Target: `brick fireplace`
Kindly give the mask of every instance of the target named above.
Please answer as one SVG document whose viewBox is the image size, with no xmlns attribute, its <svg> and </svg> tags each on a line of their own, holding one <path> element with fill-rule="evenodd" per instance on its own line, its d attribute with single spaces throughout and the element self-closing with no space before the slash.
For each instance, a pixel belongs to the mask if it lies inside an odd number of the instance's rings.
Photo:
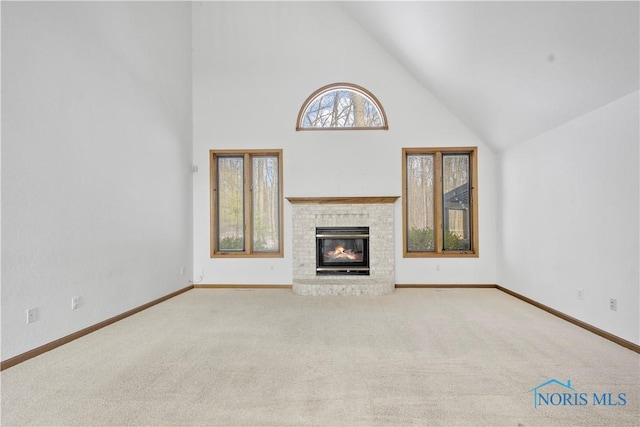
<svg viewBox="0 0 640 427">
<path fill-rule="evenodd" d="M 394 257 L 394 204 L 398 197 L 325 197 L 311 198 L 287 197 L 292 206 L 293 238 L 293 292 L 300 295 L 368 296 L 388 294 L 394 292 L 395 282 Z M 369 275 L 317 275 L 316 229 L 327 227 L 369 227 Z"/>
</svg>

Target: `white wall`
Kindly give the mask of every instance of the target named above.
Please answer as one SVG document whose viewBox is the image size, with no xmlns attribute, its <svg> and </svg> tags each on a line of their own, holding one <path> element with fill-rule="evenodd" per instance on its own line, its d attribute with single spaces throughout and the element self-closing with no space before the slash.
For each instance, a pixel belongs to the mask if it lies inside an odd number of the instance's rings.
<svg viewBox="0 0 640 427">
<path fill-rule="evenodd" d="M 639 96 L 636 92 L 502 153 L 500 160 L 500 211 L 498 271 L 498 284 L 634 343 L 640 344 L 639 239 Z M 617 312 L 609 311 L 609 298 L 617 298 Z M 578 288 L 584 289 L 584 300 L 577 299 Z"/>
<path fill-rule="evenodd" d="M 415 146 L 479 146 L 480 258 L 453 260 L 402 259 L 401 202 L 395 204 L 396 236 L 396 283 L 496 283 L 495 253 L 496 215 L 494 156 L 491 150 L 472 134 L 401 67 L 335 3 L 310 2 L 206 2 L 193 5 L 193 66 L 194 162 L 200 169 L 194 180 L 194 275 L 203 275 L 201 283 L 218 284 L 292 284 L 291 207 L 285 200 L 284 217 L 284 259 L 210 259 L 208 150 L 228 148 L 282 148 L 284 152 L 284 196 L 399 196 L 401 192 L 401 148 Z M 390 131 L 369 131 L 295 132 L 295 123 L 299 109 L 307 96 L 320 87 L 333 82 L 349 82 L 361 85 L 373 92 L 383 105 L 389 118 Z"/>
<path fill-rule="evenodd" d="M 476 259 L 402 259 L 401 202 L 395 204 L 395 242 L 396 284 L 497 283 L 635 343 L 640 343 L 638 264 L 638 93 L 620 100 L 496 156 L 402 68 L 334 3 L 299 2 L 121 3 L 36 3 L 2 2 L 2 356 L 4 360 L 186 286 L 193 273 L 203 283 L 292 283 L 291 206 L 285 201 L 285 257 L 281 259 L 209 259 L 209 148 L 284 148 L 284 192 L 286 196 L 388 196 L 401 194 L 401 148 L 416 146 L 479 146 L 480 257 Z M 390 131 L 295 132 L 295 118 L 304 99 L 318 87 L 337 81 L 354 82 L 371 90 L 384 105 L 390 122 Z M 39 321 L 26 325 L 25 309 L 37 307 Z M 70 311 L 70 298 L 81 296 L 80 309 Z M 608 298 L 618 298 L 618 312 L 608 311 Z M 193 181 L 189 169 L 192 159 L 200 168 Z M 577 288 L 584 288 L 584 300 L 577 300 Z M 193 153 L 190 143 L 193 111 Z"/>
<path fill-rule="evenodd" d="M 188 285 L 192 261 L 191 130 L 190 4 L 186 3 L 2 2 L 2 360 L 6 359 L 126 311 Z M 26 325 L 26 309 L 36 307 L 39 320 Z M 71 312 L 70 305 L 72 296 L 81 297 L 80 308 Z M 188 267 L 184 275 L 180 275 L 180 266 Z"/>
</svg>

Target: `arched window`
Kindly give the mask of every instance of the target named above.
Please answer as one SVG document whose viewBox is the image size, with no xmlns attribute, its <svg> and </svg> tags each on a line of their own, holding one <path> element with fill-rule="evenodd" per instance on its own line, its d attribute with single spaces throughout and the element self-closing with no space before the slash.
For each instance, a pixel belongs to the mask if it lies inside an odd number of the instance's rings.
<svg viewBox="0 0 640 427">
<path fill-rule="evenodd" d="M 348 83 L 335 83 L 323 87 L 317 90 L 309 96 L 302 106 L 298 115 L 296 130 L 342 130 L 346 129 L 355 130 L 371 129 L 388 130 L 388 125 L 385 113 L 380 103 L 372 93 L 362 87 Z"/>
</svg>

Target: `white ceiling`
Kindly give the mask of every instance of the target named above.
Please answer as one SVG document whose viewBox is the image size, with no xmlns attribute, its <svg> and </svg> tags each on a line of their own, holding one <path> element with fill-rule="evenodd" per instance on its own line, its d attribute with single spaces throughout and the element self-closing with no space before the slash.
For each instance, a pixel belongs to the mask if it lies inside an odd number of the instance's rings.
<svg viewBox="0 0 640 427">
<path fill-rule="evenodd" d="M 640 75 L 640 53 L 639 2 L 439 2 L 358 1 L 339 4 L 350 15 L 472 130 L 495 149 L 502 150 L 546 131 L 639 89 Z"/>
</svg>

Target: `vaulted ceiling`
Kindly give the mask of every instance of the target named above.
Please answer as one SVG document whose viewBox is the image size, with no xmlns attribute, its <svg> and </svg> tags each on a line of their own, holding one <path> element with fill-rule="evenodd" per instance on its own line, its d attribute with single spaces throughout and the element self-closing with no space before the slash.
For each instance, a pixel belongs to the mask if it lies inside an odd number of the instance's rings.
<svg viewBox="0 0 640 427">
<path fill-rule="evenodd" d="M 342 8 L 368 32 L 475 133 L 498 151 L 540 134 L 639 89 L 640 75 L 640 54 L 639 2 L 576 2 L 570 1 L 548 2 L 439 2 L 358 1 L 354 2 L 339 2 Z"/>
</svg>

